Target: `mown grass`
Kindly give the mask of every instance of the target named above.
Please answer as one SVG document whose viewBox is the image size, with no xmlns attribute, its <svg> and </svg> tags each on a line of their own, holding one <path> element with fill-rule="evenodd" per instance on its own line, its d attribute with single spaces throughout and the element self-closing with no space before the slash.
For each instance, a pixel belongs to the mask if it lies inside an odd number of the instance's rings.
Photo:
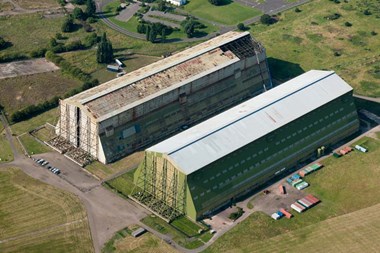
<svg viewBox="0 0 380 253">
<path fill-rule="evenodd" d="M 170 235 L 173 241 L 184 247 L 188 249 L 194 249 L 204 245 L 204 243 L 211 239 L 212 235 L 211 236 L 207 231 L 202 234 L 195 234 L 190 237 L 184 232 L 193 233 L 196 226 L 195 224 L 189 224 L 190 221 L 179 220 L 175 226 L 166 222 L 160 218 L 154 215 L 150 215 L 142 219 L 141 221 L 148 226 L 162 234 Z M 182 219 L 187 219 L 186 217 Z"/>
<path fill-rule="evenodd" d="M 128 196 L 132 194 L 133 191 L 135 186 L 133 181 L 134 177 L 134 174 L 135 170 L 131 170 L 118 177 L 115 178 L 108 181 L 107 180 L 107 185 L 112 188 L 111 189 L 116 191 L 124 196 Z M 91 172 L 92 172 L 92 170 L 88 170 Z"/>
<path fill-rule="evenodd" d="M 81 86 L 81 82 L 64 75 L 63 76 L 59 70 L 54 72 L 50 72 L 4 79 L 1 80 L 0 85 L 0 104 L 4 105 L 5 111 L 9 114 L 11 114 L 30 105 L 41 103 L 54 97 L 55 96 L 61 96 L 68 91 Z"/>
<path fill-rule="evenodd" d="M 204 252 L 244 252 L 248 251 L 253 252 L 278 252 L 284 250 L 286 245 L 293 245 L 297 244 L 298 251 L 305 248 L 303 244 L 304 239 L 313 233 L 317 233 L 318 229 L 325 227 L 324 222 L 329 222 L 329 219 L 354 212 L 380 203 L 380 189 L 377 187 L 380 174 L 380 140 L 365 137 L 356 142 L 369 148 L 369 153 L 363 153 L 354 151 L 338 159 L 330 157 L 322 161 L 324 168 L 317 172 L 306 177 L 306 181 L 312 185 L 304 191 L 315 195 L 323 201 L 315 207 L 301 214 L 292 212 L 295 216 L 292 220 L 283 219 L 279 221 L 275 221 L 268 216 L 262 213 L 255 213 L 251 215 L 245 220 L 222 236 Z M 313 238 L 314 241 L 323 242 L 326 238 L 322 233 L 318 236 Z M 355 236 L 364 236 L 359 230 L 357 233 L 350 235 L 350 239 L 355 241 Z M 348 245 L 341 245 L 340 251 L 344 252 L 350 249 Z M 328 243 L 331 246 L 340 241 L 335 237 L 336 241 L 330 239 Z M 271 248 L 272 243 L 279 239 L 278 247 Z M 342 222 L 341 226 L 350 226 L 349 222 Z M 378 227 L 374 233 L 380 232 L 380 228 Z M 280 240 L 277 236 L 282 235 Z"/>
<path fill-rule="evenodd" d="M 380 96 L 380 80 L 378 75 L 380 63 L 380 56 L 376 52 L 380 52 L 380 35 L 371 35 L 372 30 L 379 33 L 379 14 L 374 13 L 368 16 L 362 14 L 367 7 L 366 2 L 375 4 L 375 0 L 365 1 L 355 0 L 338 4 L 332 1 L 316 0 L 301 6 L 302 12 L 297 13 L 292 9 L 281 14 L 279 22 L 270 26 L 258 24 L 251 27 L 250 33 L 265 45 L 268 56 L 273 59 L 269 62 L 274 78 L 284 81 L 311 69 L 328 69 L 334 70 L 355 89 L 355 93 L 370 96 Z M 328 20 L 324 17 L 338 12 L 342 16 L 336 20 Z M 344 25 L 346 21 L 353 24 L 350 28 Z M 341 56 L 335 56 L 335 52 L 339 52 Z M 371 9 L 375 13 L 375 7 Z"/>
<path fill-rule="evenodd" d="M 20 135 L 19 139 L 21 143 L 22 143 L 24 147 L 30 155 L 37 154 L 45 153 L 51 151 L 51 149 L 47 146 L 37 141 L 34 137 L 29 134 L 25 134 L 21 136 Z"/>
<path fill-rule="evenodd" d="M 11 127 L 13 134 L 18 135 L 28 132 L 34 129 L 47 123 L 47 122 L 53 125 L 56 125 L 58 121 L 59 115 L 58 108 L 53 108 L 53 109 L 34 117 L 28 120 L 13 124 Z"/>
<path fill-rule="evenodd" d="M 113 163 L 105 165 L 99 162 L 94 162 L 84 167 L 89 171 L 97 176 L 102 179 L 106 179 L 114 174 L 124 170 L 129 170 L 128 172 L 120 176 L 120 183 L 122 184 L 124 176 L 127 182 L 124 184 L 129 185 L 129 182 L 133 182 L 133 176 L 134 170 L 140 163 L 143 159 L 144 153 L 142 152 L 136 152 L 128 156 Z M 125 195 L 129 195 L 128 191 L 124 191 L 123 189 L 120 189 Z M 109 183 L 113 184 L 114 182 L 112 179 Z"/>
<path fill-rule="evenodd" d="M 148 252 L 167 253 L 171 253 L 178 252 L 170 246 L 165 242 L 149 232 L 145 233 L 137 238 L 132 237 L 130 234 L 132 230 L 127 228 L 116 233 L 110 241 L 106 243 L 104 248 L 102 250 L 103 253 L 115 253 L 124 252 L 143 253 Z"/>
<path fill-rule="evenodd" d="M 137 26 L 140 22 L 136 16 L 133 16 L 126 22 L 119 20 L 115 17 L 117 14 L 116 9 L 119 4 L 116 2 L 112 2 L 103 7 L 103 9 L 107 14 L 109 16 L 109 20 L 115 24 L 129 31 L 137 33 Z M 197 34 L 196 32 L 195 37 L 201 37 L 205 36 L 210 33 L 218 31 L 217 27 L 208 22 L 201 21 L 199 22 L 203 23 L 206 27 L 202 29 L 197 29 Z M 184 33 L 183 28 L 180 28 L 180 31 L 173 31 L 171 34 L 167 35 L 166 39 L 184 39 L 188 36 Z M 181 23 L 175 20 L 173 21 L 164 17 L 158 16 L 151 16 L 159 20 L 164 20 L 178 24 Z"/>
<path fill-rule="evenodd" d="M 1 239 L 0 252 L 88 252 L 93 252 L 93 249 L 89 227 L 85 211 L 77 197 L 31 178 L 18 169 L 10 168 L 5 170 L 0 170 L 0 200 L 2 204 L 0 206 L 0 241 Z"/>
<path fill-rule="evenodd" d="M 225 0 L 226 4 L 221 6 L 215 6 L 211 4 L 207 1 L 201 0 L 191 0 L 184 6 L 184 10 L 197 17 L 208 20 L 211 22 L 216 22 L 228 25 L 235 25 L 246 20 L 250 18 L 261 15 L 261 11 L 250 7 L 244 6 L 238 3 L 231 1 Z"/>
<path fill-rule="evenodd" d="M 14 157 L 8 141 L 6 137 L 6 135 L 4 127 L 0 121 L 0 163 L 12 161 Z"/>
</svg>

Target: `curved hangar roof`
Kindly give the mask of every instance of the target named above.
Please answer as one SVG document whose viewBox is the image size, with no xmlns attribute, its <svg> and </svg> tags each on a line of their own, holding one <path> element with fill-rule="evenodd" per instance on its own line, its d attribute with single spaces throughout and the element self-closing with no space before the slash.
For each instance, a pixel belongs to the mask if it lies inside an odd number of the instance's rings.
<svg viewBox="0 0 380 253">
<path fill-rule="evenodd" d="M 190 174 L 269 133 L 302 116 L 352 90 L 350 86 L 333 71 L 325 71 L 311 70 L 287 82 L 249 100 L 234 107 L 216 116 L 147 149 L 149 151 L 164 153 L 168 155 L 185 174 Z"/>
</svg>

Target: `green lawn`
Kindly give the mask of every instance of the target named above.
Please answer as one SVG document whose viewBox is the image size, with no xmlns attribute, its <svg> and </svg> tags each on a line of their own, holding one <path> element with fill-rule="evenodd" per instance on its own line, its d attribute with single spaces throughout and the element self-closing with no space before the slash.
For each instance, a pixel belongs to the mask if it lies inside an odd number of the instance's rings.
<svg viewBox="0 0 380 253">
<path fill-rule="evenodd" d="M 113 185 L 114 183 L 118 185 L 123 186 L 119 190 L 125 195 L 129 195 L 129 190 L 124 190 L 123 184 L 125 184 L 127 188 L 133 181 L 133 176 L 134 170 L 140 163 L 143 159 L 144 153 L 142 152 L 136 152 L 115 162 L 105 165 L 99 162 L 94 162 L 84 167 L 89 171 L 94 174 L 98 177 L 102 179 L 106 179 L 114 174 L 124 170 L 132 170 L 117 178 L 119 180 L 110 180 L 109 183 Z M 123 181 L 126 180 L 126 182 Z"/>
<path fill-rule="evenodd" d="M 58 108 L 55 108 L 32 118 L 28 120 L 24 121 L 11 125 L 11 128 L 13 132 L 13 134 L 18 135 L 28 132 L 38 127 L 43 125 L 48 122 L 49 123 L 53 125 L 57 124 L 59 115 L 58 112 Z"/>
<path fill-rule="evenodd" d="M 13 154 L 8 141 L 5 134 L 5 130 L 1 122 L 0 123 L 0 160 L 1 158 L 0 163 L 4 162 L 8 162 L 13 160 Z"/>
<path fill-rule="evenodd" d="M 37 141 L 34 137 L 29 134 L 25 134 L 19 137 L 19 138 L 24 147 L 30 155 L 37 154 L 45 153 L 51 151 L 51 149 L 47 146 Z"/>
<path fill-rule="evenodd" d="M 334 70 L 355 89 L 355 93 L 370 96 L 380 96 L 380 78 L 379 74 L 380 62 L 380 55 L 375 52 L 380 52 L 380 35 L 371 35 L 372 31 L 380 33 L 375 7 L 365 4 L 370 3 L 375 4 L 375 0 L 370 0 L 365 2 L 358 0 L 353 0 L 346 3 L 342 0 L 339 5 L 331 1 L 316 0 L 298 7 L 303 11 L 297 14 L 294 9 L 281 13 L 279 22 L 270 26 L 258 24 L 252 26 L 250 30 L 254 37 L 261 41 L 266 48 L 272 75 L 275 79 L 284 81 L 311 69 L 323 69 Z M 339 13 L 343 16 L 336 20 L 327 20 L 325 17 L 334 13 Z M 362 13 L 366 8 L 370 9 L 374 14 L 367 16 Z M 344 26 L 345 22 L 353 23 L 351 27 Z M 341 56 L 334 56 L 334 52 L 339 52 Z"/>
<path fill-rule="evenodd" d="M 0 170 L 0 228 L 0 252 L 6 253 L 11 252 L 36 252 L 93 252 L 93 249 L 88 222 L 85 210 L 77 197 L 36 180 L 28 176 L 18 169 L 9 168 Z"/>
<path fill-rule="evenodd" d="M 129 31 L 137 33 L 137 26 L 139 23 L 138 19 L 134 16 L 130 18 L 127 22 L 121 21 L 115 18 L 116 9 L 119 4 L 118 2 L 111 2 L 103 8 L 104 12 L 106 12 L 108 17 L 110 21 L 119 26 Z M 195 35 L 195 37 L 201 37 L 213 32 L 215 32 L 218 30 L 217 27 L 208 22 L 202 21 L 199 22 L 203 23 L 206 27 L 204 29 L 200 29 L 196 30 L 198 31 Z M 185 33 L 183 31 L 181 27 L 180 29 L 182 30 L 178 31 L 174 31 L 169 35 L 168 35 L 166 39 L 183 39 L 187 37 Z M 169 19 L 162 17 L 155 17 L 155 18 L 168 21 L 170 22 L 179 23 L 178 21 L 173 21 Z"/>
<path fill-rule="evenodd" d="M 326 224 L 334 223 L 333 218 L 347 214 L 349 218 L 357 211 L 380 203 L 380 189 L 378 185 L 378 179 L 380 175 L 380 141 L 365 137 L 356 143 L 368 147 L 369 153 L 354 151 L 338 159 L 330 157 L 322 161 L 324 168 L 306 177 L 306 181 L 312 185 L 304 191 L 314 194 L 323 201 L 315 207 L 301 214 L 291 212 L 296 216 L 292 220 L 283 219 L 279 221 L 275 221 L 265 214 L 258 212 L 251 215 L 245 220 L 225 234 L 209 247 L 205 252 L 275 252 L 286 251 L 287 246 L 297 246 L 297 253 L 306 248 L 304 242 L 307 237 L 309 241 L 320 242 L 312 244 L 320 250 L 321 244 L 325 248 L 333 249 L 335 243 L 340 243 L 341 237 L 336 236 L 327 241 L 324 233 L 317 232 L 326 228 Z M 366 230 L 358 230 L 351 234 L 344 233 L 347 239 L 357 243 L 356 247 L 362 245 L 366 248 L 375 247 L 375 242 L 365 241 L 366 245 L 354 238 L 367 237 Z M 331 236 L 340 227 L 351 226 L 351 222 L 342 220 L 339 227 L 332 226 Z M 359 224 L 368 215 L 364 212 L 358 219 L 357 228 L 364 227 Z M 339 252 L 345 252 L 350 249 L 349 245 L 342 244 Z M 371 233 L 376 234 L 380 232 L 380 227 L 376 226 Z M 375 224 L 374 221 L 368 220 L 362 222 Z"/>
<path fill-rule="evenodd" d="M 137 238 L 132 237 L 131 234 L 132 231 L 138 228 L 138 226 L 133 226 L 133 228 L 127 228 L 117 232 L 110 241 L 107 242 L 102 250 L 103 253 L 119 253 L 123 252 L 144 253 L 148 252 L 163 253 L 171 253 L 178 252 L 164 241 L 155 236 L 151 233 L 147 232 Z"/>
<path fill-rule="evenodd" d="M 135 171 L 135 169 L 134 169 L 114 179 L 107 181 L 107 184 L 113 189 L 125 196 L 127 196 L 131 194 L 134 188 L 133 177 L 133 175 Z M 92 173 L 92 170 L 88 170 L 91 171 Z"/>
<path fill-rule="evenodd" d="M 205 0 L 189 0 L 188 3 L 184 6 L 184 10 L 197 17 L 208 20 L 211 22 L 216 22 L 228 25 L 235 25 L 248 19 L 263 14 L 258 10 L 250 7 L 244 6 L 238 3 L 232 1 L 231 3 L 225 5 L 219 6 L 215 6 L 211 4 Z"/>
</svg>

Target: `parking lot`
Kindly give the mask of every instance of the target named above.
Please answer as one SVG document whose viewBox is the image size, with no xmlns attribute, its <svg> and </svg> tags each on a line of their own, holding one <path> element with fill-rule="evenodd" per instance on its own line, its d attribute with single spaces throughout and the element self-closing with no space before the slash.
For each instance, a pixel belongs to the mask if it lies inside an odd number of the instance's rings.
<svg viewBox="0 0 380 253">
<path fill-rule="evenodd" d="M 100 186 L 100 182 L 87 173 L 78 165 L 66 158 L 60 154 L 55 152 L 49 152 L 51 153 L 46 153 L 39 155 L 35 155 L 32 157 L 37 159 L 41 158 L 49 162 L 49 165 L 58 168 L 62 172 L 58 175 L 63 179 L 78 189 L 83 192 L 89 191 L 95 187 Z M 46 173 L 51 172 L 46 169 Z"/>
</svg>

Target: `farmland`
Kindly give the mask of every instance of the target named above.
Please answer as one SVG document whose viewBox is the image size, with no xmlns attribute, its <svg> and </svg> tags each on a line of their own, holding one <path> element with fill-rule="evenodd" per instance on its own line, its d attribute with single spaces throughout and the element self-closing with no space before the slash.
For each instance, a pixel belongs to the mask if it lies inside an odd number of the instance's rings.
<svg viewBox="0 0 380 253">
<path fill-rule="evenodd" d="M 380 190 L 377 186 L 377 182 L 380 175 L 380 140 L 365 137 L 357 142 L 371 150 L 365 154 L 355 151 L 339 159 L 332 157 L 322 160 L 325 168 L 305 178 L 312 186 L 304 190 L 318 197 L 323 201 L 319 205 L 301 214 L 294 213 L 295 217 L 290 220 L 284 219 L 279 221 L 275 221 L 265 214 L 258 212 L 252 214 L 245 220 L 218 239 L 215 243 L 204 252 L 244 252 L 248 250 L 258 252 L 275 252 L 286 251 L 291 244 L 293 252 L 301 252 L 304 248 L 312 245 L 317 246 L 322 243 L 327 250 L 347 251 L 359 247 L 370 249 L 377 246 L 375 241 L 371 240 L 371 233 L 376 234 L 380 232 L 380 227 L 369 224 L 376 224 L 375 220 L 380 218 L 376 213 L 376 208 L 380 202 Z M 343 230 L 338 226 L 347 227 L 346 238 L 336 232 Z M 337 229 L 325 234 L 329 228 Z M 362 241 L 356 238 L 369 237 Z M 328 243 L 325 238 L 329 238 Z"/>
<path fill-rule="evenodd" d="M 31 178 L 18 169 L 12 168 L 0 170 L 0 200 L 2 204 L 0 207 L 0 220 L 1 224 L 0 237 L 0 252 L 93 252 L 90 232 L 85 211 L 78 199 L 74 196 L 63 191 L 54 188 Z"/>
<path fill-rule="evenodd" d="M 254 37 L 261 41 L 266 48 L 272 73 L 275 79 L 284 81 L 311 69 L 333 69 L 355 89 L 355 93 L 370 96 L 380 96 L 380 78 L 379 74 L 380 62 L 380 55 L 375 52 L 380 52 L 379 25 L 379 3 L 373 0 L 367 1 L 352 0 L 347 3 L 342 1 L 339 5 L 332 1 L 316 0 L 299 7 L 302 12 L 296 12 L 292 9 L 281 14 L 279 22 L 270 26 L 258 24 L 252 26 L 251 31 Z M 335 13 L 341 15 L 337 20 L 329 20 L 325 18 Z M 372 15 L 363 14 L 367 8 L 371 11 Z M 346 25 L 348 21 L 352 26 Z"/>
</svg>

